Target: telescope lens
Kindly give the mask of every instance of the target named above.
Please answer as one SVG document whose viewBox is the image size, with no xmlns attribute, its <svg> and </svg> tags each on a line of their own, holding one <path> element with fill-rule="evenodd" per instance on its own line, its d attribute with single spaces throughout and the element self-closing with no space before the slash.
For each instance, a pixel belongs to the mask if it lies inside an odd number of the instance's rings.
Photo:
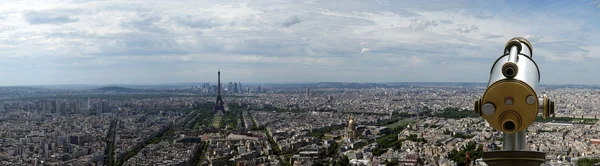
<svg viewBox="0 0 600 166">
<path fill-rule="evenodd" d="M 514 130 L 515 128 L 515 123 L 512 121 L 507 121 L 505 122 L 504 122 L 503 126 L 505 130 L 510 131 Z"/>
<path fill-rule="evenodd" d="M 506 74 L 510 76 L 513 76 L 514 72 L 514 69 L 511 67 L 510 67 L 506 69 Z"/>
</svg>

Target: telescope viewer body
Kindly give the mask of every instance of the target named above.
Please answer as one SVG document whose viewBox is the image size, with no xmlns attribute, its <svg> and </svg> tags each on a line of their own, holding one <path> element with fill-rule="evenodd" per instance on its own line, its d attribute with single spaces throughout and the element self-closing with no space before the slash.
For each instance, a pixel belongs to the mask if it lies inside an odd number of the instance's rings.
<svg viewBox="0 0 600 166">
<path fill-rule="evenodd" d="M 516 133 L 524 130 L 534 122 L 539 112 L 545 118 L 554 113 L 554 103 L 546 95 L 540 95 L 539 90 L 540 72 L 538 67 L 532 57 L 532 46 L 526 39 L 519 37 L 515 37 L 507 42 L 504 50 L 504 54 L 498 58 L 492 66 L 489 79 L 488 86 L 482 97 L 475 101 L 475 113 L 480 114 L 493 128 L 506 133 Z"/>
<path fill-rule="evenodd" d="M 539 165 L 545 161 L 545 153 L 534 151 L 527 151 L 525 137 L 525 129 L 529 127 L 535 120 L 539 113 L 543 113 L 544 119 L 554 113 L 554 102 L 549 99 L 546 95 L 541 95 L 539 90 L 540 72 L 538 67 L 533 58 L 533 50 L 531 44 L 526 39 L 519 37 L 515 37 L 507 42 L 505 46 L 503 55 L 498 58 L 492 66 L 488 85 L 482 97 L 476 100 L 474 104 L 474 112 L 480 115 L 495 129 L 503 132 L 502 151 L 492 151 L 484 152 L 483 157 L 483 161 L 490 166 L 500 166 L 511 165 L 515 166 L 526 165 Z"/>
</svg>

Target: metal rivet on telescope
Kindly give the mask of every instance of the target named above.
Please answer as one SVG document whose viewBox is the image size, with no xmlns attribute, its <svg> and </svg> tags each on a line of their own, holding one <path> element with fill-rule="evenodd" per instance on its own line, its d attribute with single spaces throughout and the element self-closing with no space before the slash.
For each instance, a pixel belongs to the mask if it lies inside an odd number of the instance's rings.
<svg viewBox="0 0 600 166">
<path fill-rule="evenodd" d="M 536 103 L 534 102 L 538 99 L 536 97 L 529 95 L 531 96 L 527 96 L 526 100 L 527 104 L 531 104 L 529 105 L 534 104 Z"/>
<path fill-rule="evenodd" d="M 494 104 L 490 103 L 487 103 L 483 105 L 482 108 L 482 112 L 487 116 L 492 116 L 490 115 L 494 114 L 495 110 L 495 108 Z"/>
</svg>

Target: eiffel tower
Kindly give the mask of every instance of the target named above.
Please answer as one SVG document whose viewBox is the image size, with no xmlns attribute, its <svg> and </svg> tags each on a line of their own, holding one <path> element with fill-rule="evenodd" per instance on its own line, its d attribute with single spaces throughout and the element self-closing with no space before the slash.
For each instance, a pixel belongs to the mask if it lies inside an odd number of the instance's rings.
<svg viewBox="0 0 600 166">
<path fill-rule="evenodd" d="M 218 95 L 215 104 L 214 109 L 213 109 L 217 116 L 222 115 L 225 113 L 224 104 L 222 100 L 221 93 L 220 73 L 220 69 L 218 72 L 218 85 L 217 83 L 218 89 Z"/>
</svg>

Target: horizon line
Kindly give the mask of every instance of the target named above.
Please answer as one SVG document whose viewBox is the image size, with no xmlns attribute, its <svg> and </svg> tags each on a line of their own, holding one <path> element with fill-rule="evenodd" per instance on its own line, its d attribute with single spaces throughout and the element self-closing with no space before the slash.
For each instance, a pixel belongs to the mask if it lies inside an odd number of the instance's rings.
<svg viewBox="0 0 600 166">
<path fill-rule="evenodd" d="M 489 84 L 486 82 L 464 82 L 444 81 L 446 82 L 440 81 L 404 81 L 382 82 L 384 81 L 378 82 L 362 82 L 340 81 L 329 81 L 307 82 L 296 82 L 289 81 L 285 82 L 248 82 L 243 84 L 257 85 L 256 84 L 272 85 L 275 84 L 283 85 L 281 84 L 308 84 L 331 83 L 346 83 L 369 84 L 392 84 L 415 83 L 444 83 L 455 84 L 460 83 L 465 84 Z M 212 82 L 181 82 L 179 83 L 127 83 L 95 84 L 43 84 L 9 85 L 0 85 L 0 87 L 27 87 L 60 86 L 116 86 L 120 85 L 129 86 L 154 86 L 177 85 L 193 84 L 214 83 Z M 600 86 L 599 84 L 586 84 L 564 83 L 545 83 L 540 85 L 560 86 L 561 85 L 596 86 Z"/>
</svg>

